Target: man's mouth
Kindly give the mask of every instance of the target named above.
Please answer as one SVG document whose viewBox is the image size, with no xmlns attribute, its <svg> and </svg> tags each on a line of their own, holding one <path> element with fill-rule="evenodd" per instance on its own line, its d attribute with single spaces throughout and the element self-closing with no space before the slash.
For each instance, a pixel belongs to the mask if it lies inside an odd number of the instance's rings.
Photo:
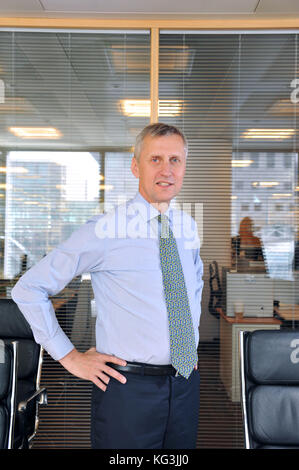
<svg viewBox="0 0 299 470">
<path fill-rule="evenodd" d="M 168 187 L 173 185 L 173 183 L 161 181 L 157 182 L 156 184 L 162 187 Z"/>
</svg>

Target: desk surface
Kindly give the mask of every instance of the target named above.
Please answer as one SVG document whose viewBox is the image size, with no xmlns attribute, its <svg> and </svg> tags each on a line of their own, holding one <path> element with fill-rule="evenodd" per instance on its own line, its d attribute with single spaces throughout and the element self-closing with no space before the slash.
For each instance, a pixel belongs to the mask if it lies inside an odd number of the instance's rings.
<svg viewBox="0 0 299 470">
<path fill-rule="evenodd" d="M 279 324 L 283 323 L 280 320 L 273 317 L 244 317 L 241 319 L 237 319 L 234 317 L 230 317 L 226 316 L 222 310 L 223 309 L 217 309 L 219 312 L 221 317 L 227 322 L 231 324 L 262 324 L 266 325 Z"/>
</svg>

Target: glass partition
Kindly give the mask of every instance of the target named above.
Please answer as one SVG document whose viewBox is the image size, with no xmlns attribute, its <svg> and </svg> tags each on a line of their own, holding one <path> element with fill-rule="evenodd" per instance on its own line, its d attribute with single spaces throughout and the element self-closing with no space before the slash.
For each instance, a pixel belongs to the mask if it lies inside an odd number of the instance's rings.
<svg viewBox="0 0 299 470">
<path fill-rule="evenodd" d="M 231 32 L 215 34 L 197 31 L 161 31 L 159 83 L 160 120 L 166 119 L 183 129 L 189 142 L 189 151 L 186 176 L 183 189 L 178 199 L 182 203 L 187 201 L 192 205 L 194 216 L 198 206 L 202 206 L 197 222 L 202 234 L 201 252 L 205 268 L 205 281 L 200 328 L 199 356 L 201 371 L 201 404 L 199 424 L 198 447 L 243 447 L 238 354 L 238 332 L 242 329 L 274 329 L 298 326 L 299 317 L 298 278 L 298 205 L 297 99 L 298 78 L 297 55 L 298 39 L 296 34 L 235 33 Z M 176 107 L 171 114 L 169 103 L 175 103 Z"/>
<path fill-rule="evenodd" d="M 201 238 L 201 255 L 205 266 L 199 350 L 201 381 L 201 403 L 197 447 L 202 448 L 235 448 L 243 446 L 238 359 L 238 332 L 243 329 L 298 327 L 298 274 L 298 176 L 297 107 L 299 86 L 298 69 L 298 36 L 293 33 L 246 33 L 161 30 L 160 35 L 159 58 L 159 121 L 176 125 L 184 131 L 189 143 L 186 175 L 182 191 L 175 201 L 195 217 Z M 11 288 L 21 274 L 89 218 L 134 195 L 139 184 L 129 171 L 135 136 L 150 120 L 150 31 L 46 31 L 0 31 L 0 296 L 9 298 Z M 41 384 L 49 390 L 49 405 L 41 410 L 41 421 L 34 448 L 89 448 L 89 412 L 91 385 L 72 376 L 46 354 Z M 85 350 L 94 345 L 93 295 L 88 274 L 72 281 L 61 294 L 52 299 L 59 322 L 79 350 Z"/>
<path fill-rule="evenodd" d="M 9 297 L 12 286 L 22 274 L 87 220 L 123 198 L 130 198 L 137 189 L 137 181 L 128 171 L 136 134 L 149 123 L 150 95 L 150 31 L 105 30 L 96 32 L 32 31 L 0 31 L 0 38 L 0 218 L 0 296 Z M 41 384 L 48 389 L 49 405 L 42 409 L 39 432 L 34 444 L 35 448 L 89 447 L 89 411 L 91 384 L 77 379 L 69 374 L 46 353 Z M 94 345 L 94 318 L 92 312 L 93 295 L 88 274 L 74 280 L 58 295 L 52 299 L 59 322 L 79 350 L 85 350 Z M 146 102 L 145 113 L 134 113 L 134 106 Z M 74 420 L 82 425 L 72 427 Z"/>
</svg>

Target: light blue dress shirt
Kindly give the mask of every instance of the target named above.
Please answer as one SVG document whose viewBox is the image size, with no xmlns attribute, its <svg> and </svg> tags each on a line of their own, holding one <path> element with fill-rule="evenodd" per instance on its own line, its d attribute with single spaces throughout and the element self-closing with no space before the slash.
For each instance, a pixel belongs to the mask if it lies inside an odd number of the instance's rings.
<svg viewBox="0 0 299 470">
<path fill-rule="evenodd" d="M 52 303 L 48 297 L 57 294 L 75 277 L 84 273 L 90 273 L 95 299 L 97 315 L 96 322 L 96 348 L 98 352 L 110 354 L 129 361 L 153 364 L 170 364 L 170 351 L 168 317 L 164 295 L 159 255 L 158 223 L 157 218 L 159 212 L 138 193 L 133 199 L 116 207 L 108 213 L 93 217 L 24 274 L 12 289 L 12 298 L 18 305 L 31 327 L 35 338 L 55 360 L 59 360 L 75 347 L 58 324 Z M 166 212 L 176 240 L 186 283 L 195 335 L 196 346 L 199 340 L 199 324 L 201 309 L 202 281 L 203 267 L 199 252 L 200 245 L 195 221 L 186 213 L 170 206 Z"/>
</svg>

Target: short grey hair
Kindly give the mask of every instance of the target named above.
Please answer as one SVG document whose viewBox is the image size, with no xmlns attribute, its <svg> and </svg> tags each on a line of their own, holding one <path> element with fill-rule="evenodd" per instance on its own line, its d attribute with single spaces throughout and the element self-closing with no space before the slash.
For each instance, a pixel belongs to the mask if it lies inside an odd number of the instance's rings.
<svg viewBox="0 0 299 470">
<path fill-rule="evenodd" d="M 162 123 L 155 123 L 147 126 L 137 135 L 135 144 L 134 155 L 137 161 L 139 161 L 142 145 L 144 140 L 148 135 L 154 137 L 168 136 L 173 135 L 177 135 L 182 138 L 186 155 L 187 157 L 188 149 L 188 145 L 187 140 L 183 133 L 177 127 L 169 125 Z"/>
</svg>

